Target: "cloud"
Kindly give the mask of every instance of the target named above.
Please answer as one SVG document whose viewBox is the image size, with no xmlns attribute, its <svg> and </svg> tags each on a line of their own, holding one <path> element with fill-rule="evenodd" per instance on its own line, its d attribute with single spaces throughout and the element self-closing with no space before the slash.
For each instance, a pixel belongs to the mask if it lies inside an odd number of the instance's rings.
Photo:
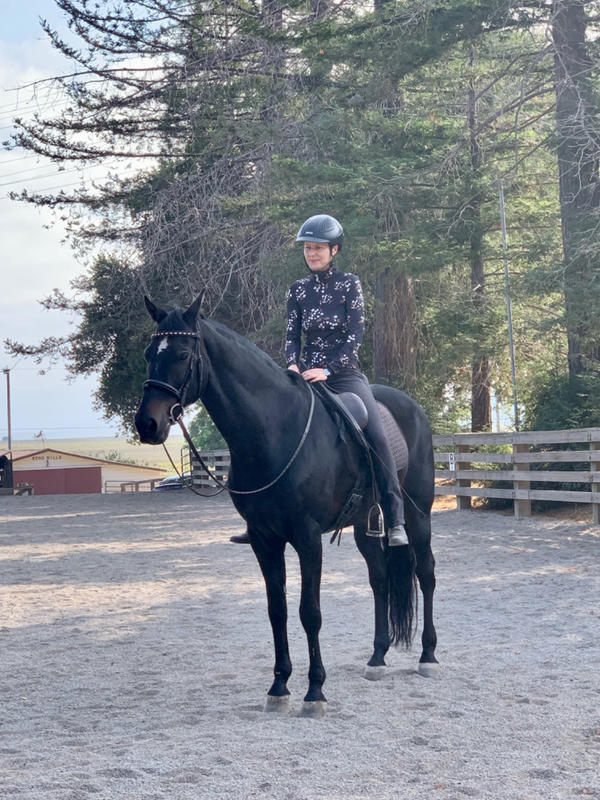
<svg viewBox="0 0 600 800">
<path fill-rule="evenodd" d="M 0 40 L 0 85 L 5 91 L 2 104 L 3 107 L 14 98 L 16 107 L 24 98 L 19 96 L 21 92 L 27 92 L 26 100 L 30 100 L 29 91 L 22 88 L 29 84 L 72 70 L 70 62 L 56 50 L 52 46 L 46 37 L 19 42 L 8 42 Z"/>
</svg>

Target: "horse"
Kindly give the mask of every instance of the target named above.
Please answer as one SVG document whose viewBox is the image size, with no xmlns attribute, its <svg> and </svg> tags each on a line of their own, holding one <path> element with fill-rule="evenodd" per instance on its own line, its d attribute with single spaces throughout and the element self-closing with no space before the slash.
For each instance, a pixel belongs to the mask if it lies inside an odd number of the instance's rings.
<svg viewBox="0 0 600 800">
<path fill-rule="evenodd" d="M 202 294 L 185 310 L 159 307 L 145 296 L 146 309 L 158 326 L 145 352 L 149 372 L 134 421 L 142 443 L 162 444 L 185 407 L 200 399 L 229 446 L 231 463 L 227 484 L 234 506 L 246 522 L 251 546 L 264 578 L 275 651 L 274 678 L 266 696 L 265 711 L 290 712 L 290 694 L 287 683 L 292 671 L 287 635 L 286 573 L 284 552 L 288 542 L 298 555 L 301 577 L 300 618 L 307 638 L 309 655 L 308 686 L 300 715 L 318 717 L 324 714 L 327 702 L 322 690 L 326 675 L 320 652 L 319 633 L 321 628 L 320 589 L 322 570 L 322 534 L 334 530 L 361 476 L 368 490 L 350 514 L 356 544 L 366 563 L 375 606 L 375 630 L 373 649 L 364 676 L 375 681 L 385 675 L 385 657 L 391 645 L 410 646 L 413 637 L 417 576 L 423 597 L 422 651 L 417 671 L 427 678 L 435 674 L 438 664 L 435 654 L 437 638 L 433 620 L 433 597 L 435 586 L 435 562 L 431 547 L 431 509 L 434 493 L 434 468 L 431 430 L 422 408 L 406 394 L 389 386 L 373 385 L 374 396 L 388 408 L 406 440 L 409 464 L 402 477 L 408 545 L 388 548 L 387 540 L 369 536 L 367 523 L 373 482 L 367 453 L 356 437 L 345 434 L 321 397 L 300 374 L 282 368 L 254 344 L 225 325 L 201 315 Z"/>
</svg>

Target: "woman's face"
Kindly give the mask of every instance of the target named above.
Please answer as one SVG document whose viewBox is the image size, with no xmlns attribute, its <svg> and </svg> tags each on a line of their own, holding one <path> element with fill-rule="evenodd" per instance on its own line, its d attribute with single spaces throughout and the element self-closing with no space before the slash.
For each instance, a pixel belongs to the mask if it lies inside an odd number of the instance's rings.
<svg viewBox="0 0 600 800">
<path fill-rule="evenodd" d="M 338 245 L 334 245 L 330 250 L 329 244 L 317 242 L 304 242 L 304 256 L 310 270 L 318 272 L 326 270 L 329 266 L 331 260 L 339 250 Z"/>
</svg>

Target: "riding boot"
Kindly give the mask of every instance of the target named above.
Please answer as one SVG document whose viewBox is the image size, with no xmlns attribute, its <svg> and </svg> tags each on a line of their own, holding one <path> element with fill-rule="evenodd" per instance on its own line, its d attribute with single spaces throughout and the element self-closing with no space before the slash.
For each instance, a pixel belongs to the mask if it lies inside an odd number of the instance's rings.
<svg viewBox="0 0 600 800">
<path fill-rule="evenodd" d="M 229 540 L 234 543 L 241 543 L 245 544 L 250 543 L 250 539 L 247 530 L 243 534 L 232 535 Z"/>
<path fill-rule="evenodd" d="M 409 543 L 407 535 L 403 525 L 399 525 L 389 528 L 388 533 L 388 546 L 397 546 L 408 545 Z"/>
<path fill-rule="evenodd" d="M 395 471 L 392 472 L 393 461 L 386 463 L 380 457 L 375 464 L 375 472 L 381 499 L 382 508 L 387 530 L 388 545 L 393 547 L 398 546 L 408 545 L 409 541 L 405 529 L 404 506 L 401 489 Z"/>
</svg>

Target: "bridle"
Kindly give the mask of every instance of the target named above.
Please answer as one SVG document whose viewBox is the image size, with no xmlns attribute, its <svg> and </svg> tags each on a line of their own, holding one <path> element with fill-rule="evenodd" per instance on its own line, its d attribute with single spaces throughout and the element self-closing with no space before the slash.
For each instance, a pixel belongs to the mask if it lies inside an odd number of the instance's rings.
<svg viewBox="0 0 600 800">
<path fill-rule="evenodd" d="M 192 375 L 192 372 L 195 362 L 199 361 L 200 367 L 199 385 L 202 389 L 203 369 L 203 362 L 201 354 L 199 351 L 199 342 L 200 336 L 198 332 L 176 331 L 165 331 L 155 333 L 151 335 L 152 339 L 168 336 L 185 336 L 194 338 L 194 349 L 190 356 L 187 367 L 185 376 L 179 389 L 168 382 L 152 379 L 147 379 L 143 385 L 143 389 L 150 388 L 158 388 L 168 392 L 177 398 L 177 402 L 173 404 L 169 410 L 168 415 L 169 422 L 173 424 L 177 423 L 182 424 L 181 422 L 184 410 L 184 399 L 187 387 Z"/>
<path fill-rule="evenodd" d="M 177 397 L 177 402 L 172 405 L 168 413 L 168 419 L 171 424 L 178 424 L 190 449 L 204 470 L 219 488 L 220 491 L 225 490 L 232 494 L 243 495 L 257 494 L 270 488 L 281 479 L 295 461 L 307 437 L 311 427 L 315 404 L 315 394 L 309 386 L 310 406 L 307 421 L 301 438 L 294 452 L 280 473 L 268 483 L 256 489 L 250 490 L 234 490 L 215 476 L 200 455 L 183 421 L 185 391 L 190 380 L 195 362 L 200 361 L 199 389 L 202 390 L 204 366 L 199 347 L 200 334 L 196 332 L 180 331 L 163 331 L 152 334 L 151 338 L 161 338 L 167 336 L 186 336 L 194 338 L 194 349 L 190 356 L 185 376 L 180 389 L 167 382 L 154 379 L 147 379 L 143 385 L 143 389 L 150 388 L 159 388 Z M 175 469 L 172 459 L 168 456 Z"/>
</svg>

